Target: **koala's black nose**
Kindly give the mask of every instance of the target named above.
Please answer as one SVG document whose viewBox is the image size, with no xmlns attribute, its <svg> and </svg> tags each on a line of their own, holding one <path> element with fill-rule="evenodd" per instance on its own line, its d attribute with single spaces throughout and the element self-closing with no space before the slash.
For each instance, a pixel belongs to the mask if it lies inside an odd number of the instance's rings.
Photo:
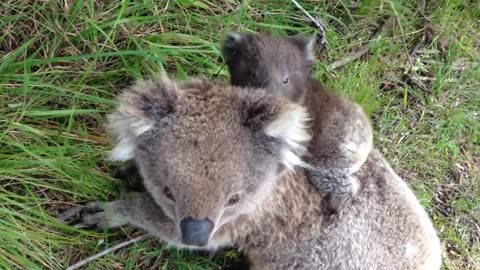
<svg viewBox="0 0 480 270">
<path fill-rule="evenodd" d="M 187 245 L 193 245 L 202 247 L 207 245 L 209 238 L 214 226 L 213 222 L 207 218 L 203 219 L 195 219 L 191 217 L 188 217 L 183 219 L 180 223 L 180 227 L 182 236 L 182 242 Z"/>
</svg>

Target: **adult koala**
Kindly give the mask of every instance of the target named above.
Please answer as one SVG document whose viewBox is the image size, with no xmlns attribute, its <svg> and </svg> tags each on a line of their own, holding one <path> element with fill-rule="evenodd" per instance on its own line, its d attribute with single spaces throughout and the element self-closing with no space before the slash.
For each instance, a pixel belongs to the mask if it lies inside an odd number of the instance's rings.
<svg viewBox="0 0 480 270">
<path fill-rule="evenodd" d="M 332 215 L 325 204 L 329 196 L 317 190 L 305 176 L 302 158 L 310 139 L 309 116 L 305 108 L 283 97 L 273 96 L 260 89 L 252 89 L 212 84 L 202 79 L 175 81 L 161 76 L 153 80 L 138 84 L 121 94 L 117 110 L 109 117 L 111 129 L 116 138 L 116 145 L 112 152 L 112 160 L 134 160 L 140 170 L 147 193 L 129 193 L 124 200 L 97 204 L 103 211 L 85 216 L 83 222 L 87 225 L 96 224 L 105 227 L 114 227 L 129 223 L 144 229 L 163 240 L 180 248 L 214 250 L 224 246 L 235 246 L 244 251 L 249 259 L 252 269 L 349 269 L 370 270 L 374 269 L 429 270 L 439 269 L 441 264 L 440 243 L 430 220 L 410 189 L 395 173 L 379 152 L 373 149 L 365 162 L 354 175 L 359 180 L 359 191 L 344 203 L 342 208 Z"/>
</svg>

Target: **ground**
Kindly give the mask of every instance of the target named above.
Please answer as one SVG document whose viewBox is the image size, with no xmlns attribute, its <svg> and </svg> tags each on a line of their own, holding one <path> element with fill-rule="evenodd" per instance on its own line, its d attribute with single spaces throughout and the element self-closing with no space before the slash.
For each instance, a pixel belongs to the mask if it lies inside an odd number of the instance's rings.
<svg viewBox="0 0 480 270">
<path fill-rule="evenodd" d="M 58 221 L 57 214 L 77 203 L 118 197 L 119 182 L 110 176 L 112 165 L 105 160 L 111 145 L 104 129 L 105 115 L 113 109 L 117 92 L 137 78 L 144 78 L 164 68 L 177 78 L 199 74 L 226 83 L 229 77 L 218 48 L 226 32 L 233 30 L 312 35 L 316 29 L 290 1 L 213 1 L 203 0 L 153 1 L 110 1 L 91 0 L 79 1 L 3 0 L 0 7 L 0 269 L 60 269 L 141 233 L 130 227 L 107 232 L 80 229 Z M 322 18 L 327 26 L 328 51 L 319 53 L 314 75 L 333 89 L 361 104 L 372 118 L 376 144 L 395 169 L 412 187 L 432 218 L 444 245 L 444 269 L 480 269 L 480 51 L 480 6 L 476 1 L 444 0 L 431 1 L 403 0 L 335 1 L 298 1 L 313 15 Z M 204 254 L 195 254 L 164 247 L 156 240 L 148 238 L 88 263 L 83 269 L 219 269 L 239 257 L 234 251 L 221 251 L 211 260 Z M 332 63 L 360 50 L 367 43 L 368 51 L 357 59 L 333 70 Z"/>
</svg>

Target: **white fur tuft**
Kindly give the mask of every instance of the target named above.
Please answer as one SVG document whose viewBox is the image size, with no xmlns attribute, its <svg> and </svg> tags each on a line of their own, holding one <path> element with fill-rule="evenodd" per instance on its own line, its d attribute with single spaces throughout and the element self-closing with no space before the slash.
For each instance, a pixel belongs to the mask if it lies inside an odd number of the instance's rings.
<svg viewBox="0 0 480 270">
<path fill-rule="evenodd" d="M 316 37 L 311 37 L 313 38 L 310 38 L 307 44 L 306 49 L 306 56 L 308 61 L 312 61 L 312 62 L 316 60 L 315 50 L 316 42 Z"/>
<path fill-rule="evenodd" d="M 110 126 L 114 132 L 117 137 L 117 142 L 115 146 L 112 150 L 110 154 L 109 160 L 114 161 L 126 161 L 132 159 L 134 156 L 135 142 L 135 138 L 143 134 L 153 128 L 153 123 L 142 117 L 138 116 L 127 116 L 121 113 L 117 113 L 112 114 L 109 118 Z"/>
<path fill-rule="evenodd" d="M 301 156 L 305 152 L 305 147 L 303 144 L 309 141 L 311 137 L 308 131 L 307 124 L 309 117 L 306 108 L 292 103 L 285 111 L 281 112 L 279 116 L 272 122 L 265 127 L 265 133 L 272 137 L 280 139 L 285 143 L 285 149 L 282 149 L 281 154 L 283 164 L 289 169 L 293 169 L 295 166 L 308 167 L 306 163 L 302 161 Z"/>
<path fill-rule="evenodd" d="M 290 150 L 286 149 L 283 149 L 281 153 L 282 159 L 282 163 L 286 166 L 288 170 L 293 170 L 295 166 L 304 167 L 308 167 L 308 165 L 303 161 L 301 159 L 298 155 Z"/>
<path fill-rule="evenodd" d="M 133 159 L 134 155 L 134 150 L 135 148 L 133 142 L 130 140 L 124 139 L 126 140 L 120 140 L 112 150 L 110 154 L 109 160 L 112 161 L 125 161 Z"/>
<path fill-rule="evenodd" d="M 135 136 L 139 136 L 153 128 L 153 124 L 146 121 L 142 119 L 139 119 L 139 121 L 134 123 L 132 123 L 130 127 Z"/>
<path fill-rule="evenodd" d="M 231 32 L 227 33 L 227 38 L 229 38 L 235 41 L 236 42 L 240 41 L 243 37 L 243 34 L 238 32 Z"/>
</svg>

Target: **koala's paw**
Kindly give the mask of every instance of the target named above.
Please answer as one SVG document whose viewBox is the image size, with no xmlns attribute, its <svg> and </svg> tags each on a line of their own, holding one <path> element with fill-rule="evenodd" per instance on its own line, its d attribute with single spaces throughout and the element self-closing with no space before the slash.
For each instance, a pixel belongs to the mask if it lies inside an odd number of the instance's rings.
<svg viewBox="0 0 480 270">
<path fill-rule="evenodd" d="M 64 222 L 73 225 L 78 228 L 87 228 L 104 230 L 110 228 L 121 226 L 127 222 L 121 217 L 116 217 L 112 210 L 112 203 L 89 202 L 83 206 L 76 206 L 60 214 L 58 218 Z"/>
<path fill-rule="evenodd" d="M 342 173 L 327 171 L 318 171 L 309 174 L 309 179 L 321 192 L 330 193 L 336 195 L 355 195 L 358 191 L 360 189 L 360 185 L 358 179 L 352 175 L 347 173 Z"/>
<path fill-rule="evenodd" d="M 332 180 L 328 181 L 329 180 L 325 181 L 327 188 L 325 189 L 329 189 L 328 193 L 329 192 L 333 194 L 344 195 L 355 195 L 358 191 L 360 187 L 360 185 L 357 178 L 350 174 L 345 174 L 341 175 L 337 175 L 337 177 Z"/>
<path fill-rule="evenodd" d="M 101 203 L 91 202 L 87 204 L 87 210 L 85 214 L 81 217 L 80 223 L 76 224 L 77 227 L 91 228 L 102 229 L 100 230 L 111 228 L 109 225 L 108 217 L 103 205 Z"/>
</svg>

